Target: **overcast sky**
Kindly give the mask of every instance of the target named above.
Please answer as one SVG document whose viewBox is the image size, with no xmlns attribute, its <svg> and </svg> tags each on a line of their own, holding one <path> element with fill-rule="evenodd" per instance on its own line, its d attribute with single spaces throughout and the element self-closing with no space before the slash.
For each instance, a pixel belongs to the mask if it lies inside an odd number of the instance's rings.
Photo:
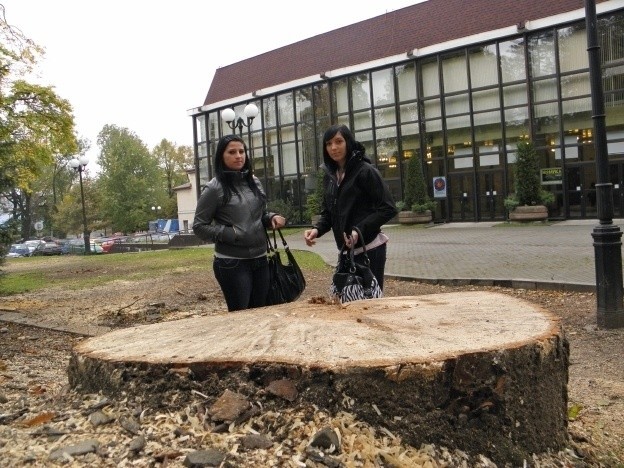
<svg viewBox="0 0 624 468">
<path fill-rule="evenodd" d="M 5 7 L 7 21 L 22 30 L 24 34 L 45 48 L 46 52 L 38 67 L 40 83 L 53 86 L 59 96 L 68 100 L 73 106 L 78 137 L 91 141 L 90 159 L 95 159 L 99 152 L 96 143 L 98 133 L 105 124 L 112 124 L 132 130 L 151 149 L 164 138 L 179 145 L 192 145 L 192 124 L 186 110 L 202 105 L 216 69 L 313 36 L 417 3 L 423 0 L 386 0 L 382 2 L 354 0 L 321 0 L 290 2 L 282 0 L 249 1 L 181 0 L 175 1 L 149 0 L 0 0 Z"/>
</svg>

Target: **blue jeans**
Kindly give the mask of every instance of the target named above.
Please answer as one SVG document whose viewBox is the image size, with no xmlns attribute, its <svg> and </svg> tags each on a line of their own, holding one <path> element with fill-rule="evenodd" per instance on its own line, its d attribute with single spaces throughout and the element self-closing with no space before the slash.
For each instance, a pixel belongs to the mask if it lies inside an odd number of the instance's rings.
<svg viewBox="0 0 624 468">
<path fill-rule="evenodd" d="M 385 243 L 380 246 L 366 251 L 370 261 L 370 270 L 375 276 L 381 289 L 383 290 L 384 282 L 384 277 L 387 248 L 387 243 Z M 363 253 L 355 256 L 355 261 L 358 263 L 364 263 Z"/>
<path fill-rule="evenodd" d="M 234 311 L 265 306 L 270 279 L 267 256 L 251 259 L 236 259 L 215 257 L 213 263 L 213 271 L 224 295 L 229 311 Z"/>
</svg>

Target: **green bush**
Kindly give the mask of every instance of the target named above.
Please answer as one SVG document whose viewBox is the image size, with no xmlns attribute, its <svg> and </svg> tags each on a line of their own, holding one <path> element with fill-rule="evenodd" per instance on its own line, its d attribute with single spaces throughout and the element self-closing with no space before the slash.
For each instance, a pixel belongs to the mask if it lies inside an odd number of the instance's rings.
<svg viewBox="0 0 624 468">
<path fill-rule="evenodd" d="M 267 204 L 267 210 L 270 212 L 278 213 L 286 218 L 287 224 L 299 224 L 299 220 L 300 216 L 297 209 L 290 203 L 281 199 L 277 199 L 272 201 Z"/>
<path fill-rule="evenodd" d="M 516 163 L 514 167 L 516 190 L 515 195 L 520 205 L 535 205 L 541 203 L 540 194 L 541 190 L 539 168 L 539 157 L 531 142 L 520 142 L 517 146 L 518 150 Z"/>
<path fill-rule="evenodd" d="M 511 195 L 504 200 L 504 206 L 509 211 L 513 211 L 517 206 L 524 205 L 547 205 L 554 202 L 554 193 L 542 189 L 540 178 L 540 171 L 539 156 L 531 142 L 520 142 L 517 146 L 518 150 L 517 155 L 517 159 L 513 169 L 515 182 L 515 193 Z"/>
<path fill-rule="evenodd" d="M 323 180 L 325 172 L 322 170 L 318 170 L 316 174 L 315 186 L 315 190 L 308 195 L 306 202 L 306 214 L 308 221 L 311 220 L 312 216 L 319 215 L 321 214 L 324 194 L 324 189 Z"/>
<path fill-rule="evenodd" d="M 409 209 L 416 212 L 422 212 L 435 209 L 435 201 L 431 200 L 427 193 L 427 187 L 422 169 L 420 161 L 417 157 L 413 156 L 407 163 L 406 182 L 404 196 L 401 207 L 404 210 Z"/>
</svg>

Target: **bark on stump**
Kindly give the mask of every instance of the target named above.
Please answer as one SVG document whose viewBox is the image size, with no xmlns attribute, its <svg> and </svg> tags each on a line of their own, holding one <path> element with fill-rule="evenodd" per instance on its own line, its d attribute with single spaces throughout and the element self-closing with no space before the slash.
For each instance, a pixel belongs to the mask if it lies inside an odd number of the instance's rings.
<svg viewBox="0 0 624 468">
<path fill-rule="evenodd" d="M 99 391 L 114 395 L 121 391 L 156 396 L 164 390 L 178 390 L 181 395 L 193 388 L 215 399 L 227 388 L 252 398 L 267 399 L 265 387 L 274 380 L 288 378 L 294 382 L 299 392 L 296 402 L 309 402 L 331 411 L 345 410 L 374 425 L 383 426 L 415 447 L 427 442 L 490 456 L 494 461 L 520 464 L 532 453 L 561 449 L 567 441 L 567 391 L 569 347 L 559 319 L 533 304 L 499 293 L 471 292 L 377 299 L 340 305 L 301 302 L 239 312 L 126 328 L 85 340 L 74 348 L 69 367 L 69 384 L 84 391 Z"/>
</svg>

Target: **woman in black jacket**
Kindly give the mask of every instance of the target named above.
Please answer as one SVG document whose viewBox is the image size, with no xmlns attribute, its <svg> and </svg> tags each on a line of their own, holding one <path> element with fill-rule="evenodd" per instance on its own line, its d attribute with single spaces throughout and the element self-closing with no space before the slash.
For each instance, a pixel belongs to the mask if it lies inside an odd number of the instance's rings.
<svg viewBox="0 0 624 468">
<path fill-rule="evenodd" d="M 266 197 L 260 182 L 252 173 L 252 167 L 243 138 L 235 135 L 228 135 L 221 138 L 217 145 L 214 162 L 215 176 L 205 187 L 197 203 L 193 227 L 194 232 L 200 239 L 215 243 L 215 255 L 213 263 L 214 274 L 223 292 L 229 311 L 265 306 L 270 281 L 267 254 L 266 228 L 282 228 L 285 224 L 285 219 L 280 215 L 266 211 Z"/>
<path fill-rule="evenodd" d="M 360 240 L 354 226 L 362 233 L 363 240 L 370 262 L 370 267 L 383 290 L 383 284 L 388 237 L 381 231 L 381 227 L 397 214 L 395 203 L 387 185 L 383 180 L 379 172 L 365 155 L 365 149 L 361 143 L 357 142 L 349 128 L 344 125 L 334 125 L 325 132 L 323 139 L 324 198 L 322 211 L 319 222 L 303 234 L 308 247 L 315 244 L 315 240 L 332 229 L 337 248 L 357 246 Z M 363 250 L 360 246 L 355 251 L 357 261 Z"/>
</svg>

